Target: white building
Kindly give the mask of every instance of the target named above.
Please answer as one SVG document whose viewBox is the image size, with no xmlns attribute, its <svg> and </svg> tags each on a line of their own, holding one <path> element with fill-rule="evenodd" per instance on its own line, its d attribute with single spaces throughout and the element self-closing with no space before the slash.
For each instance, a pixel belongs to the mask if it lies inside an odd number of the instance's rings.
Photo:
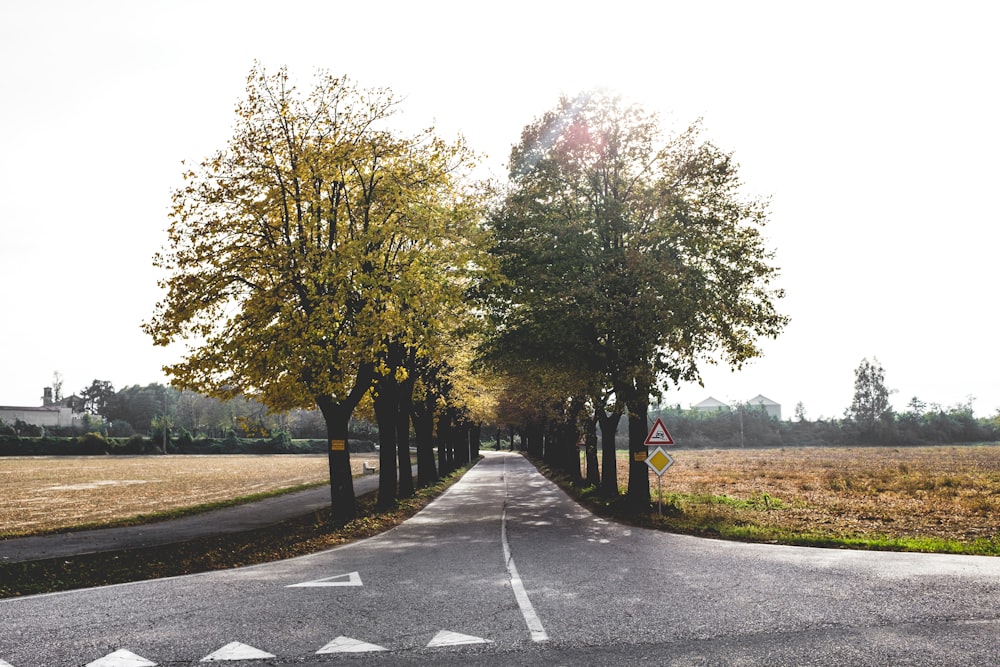
<svg viewBox="0 0 1000 667">
<path fill-rule="evenodd" d="M 727 412 L 730 410 L 730 406 L 712 397 L 710 397 L 692 406 L 693 410 L 704 412 Z"/>
<path fill-rule="evenodd" d="M 763 409 L 769 417 L 781 420 L 781 406 L 776 402 L 762 395 L 757 396 L 745 402 L 745 407 L 752 409 Z M 710 397 L 692 406 L 692 409 L 701 412 L 727 412 L 731 410 L 730 406 L 723 402 L 718 400 L 713 397 Z"/>
<path fill-rule="evenodd" d="M 753 408 L 758 408 L 762 409 L 767 413 L 769 417 L 780 420 L 781 418 L 781 406 L 776 402 L 762 395 L 757 395 L 757 396 L 747 401 L 746 406 Z"/>
<path fill-rule="evenodd" d="M 25 423 L 43 427 L 69 427 L 77 425 L 81 421 L 83 403 L 82 399 L 74 395 L 57 402 L 53 401 L 51 388 L 45 388 L 42 407 L 0 406 L 0 420 L 7 424 L 12 425 L 19 420 Z"/>
</svg>

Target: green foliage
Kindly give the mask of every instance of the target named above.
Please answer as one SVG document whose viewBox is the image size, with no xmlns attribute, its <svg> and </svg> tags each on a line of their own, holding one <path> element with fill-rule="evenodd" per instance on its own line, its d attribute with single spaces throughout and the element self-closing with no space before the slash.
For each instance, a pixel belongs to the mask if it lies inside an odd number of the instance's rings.
<svg viewBox="0 0 1000 667">
<path fill-rule="evenodd" d="M 783 292 L 770 286 L 777 274 L 760 229 L 767 219 L 766 201 L 743 197 L 737 166 L 731 156 L 703 139 L 697 123 L 676 136 L 664 137 L 656 116 L 614 97 L 596 93 L 561 99 L 555 108 L 525 128 L 510 157 L 510 188 L 491 218 L 494 239 L 492 251 L 502 278 L 491 282 L 483 295 L 496 333 L 482 351 L 484 360 L 496 369 L 518 377 L 515 391 L 532 419 L 547 418 L 546 411 L 564 411 L 569 397 L 586 396 L 594 413 L 628 414 L 632 447 L 642 449 L 649 396 L 665 384 L 699 380 L 699 364 L 715 359 L 736 366 L 759 354 L 758 338 L 777 336 L 787 321 L 774 307 Z M 640 463 L 630 464 L 629 493 L 640 506 L 648 501 L 648 470 Z"/>
<path fill-rule="evenodd" d="M 863 435 L 853 420 L 796 420 L 780 421 L 770 417 L 761 409 L 745 405 L 741 420 L 739 410 L 716 412 L 674 409 L 664 409 L 650 413 L 650 419 L 658 417 L 665 422 L 678 445 L 687 448 L 732 448 L 745 447 L 814 447 L 848 445 L 895 445 L 962 444 L 1000 441 L 1000 422 L 993 418 L 976 419 L 967 403 L 947 409 L 938 408 L 918 417 L 910 413 L 892 414 L 886 428 L 894 434 L 891 440 L 873 440 Z M 620 446 L 625 447 L 623 433 L 620 437 Z"/>
<path fill-rule="evenodd" d="M 80 391 L 80 395 L 84 402 L 84 408 L 90 414 L 96 415 L 107 418 L 109 404 L 115 394 L 114 387 L 110 381 L 102 381 L 95 379 L 90 386 L 85 388 Z"/>
<path fill-rule="evenodd" d="M 193 438 L 191 433 L 187 429 L 181 428 L 176 439 L 176 445 L 179 451 L 183 451 L 186 449 L 190 449 L 193 445 Z"/>
<path fill-rule="evenodd" d="M 886 386 L 884 370 L 876 358 L 870 363 L 866 357 L 855 371 L 854 395 L 847 416 L 859 426 L 862 435 L 882 441 L 891 441 L 891 408 L 889 402 L 889 391 Z"/>
<path fill-rule="evenodd" d="M 27 423 L 20 419 L 16 419 L 13 426 L 15 431 L 18 436 L 32 438 L 40 438 L 45 436 L 45 427 Z"/>
<path fill-rule="evenodd" d="M 76 441 L 84 454 L 103 454 L 108 453 L 109 445 L 106 439 L 102 434 L 94 432 L 89 432 L 77 438 Z"/>
</svg>

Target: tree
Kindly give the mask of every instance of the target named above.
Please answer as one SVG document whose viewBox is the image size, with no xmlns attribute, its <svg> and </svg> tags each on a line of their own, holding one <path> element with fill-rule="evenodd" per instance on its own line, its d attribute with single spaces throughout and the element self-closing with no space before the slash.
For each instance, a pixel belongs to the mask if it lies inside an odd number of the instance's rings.
<svg viewBox="0 0 1000 667">
<path fill-rule="evenodd" d="M 174 415 L 180 394 L 176 389 L 157 383 L 152 383 L 143 387 L 138 385 L 128 386 L 110 396 L 105 408 L 105 419 L 114 422 L 127 422 L 137 433 L 150 433 L 154 428 L 154 423 L 159 424 L 165 415 Z"/>
<path fill-rule="evenodd" d="M 923 415 L 927 408 L 927 404 L 916 396 L 913 396 L 907 405 L 908 412 L 916 417 L 919 417 Z"/>
<path fill-rule="evenodd" d="M 885 384 L 884 370 L 876 358 L 871 363 L 865 357 L 855 371 L 854 395 L 848 413 L 848 417 L 860 426 L 863 434 L 870 437 L 878 435 L 878 425 L 884 422 L 887 418 L 891 418 L 891 410 L 889 402 L 890 391 Z"/>
<path fill-rule="evenodd" d="M 59 371 L 54 371 L 52 383 L 53 395 L 53 400 L 56 404 L 63 400 L 63 374 Z"/>
<path fill-rule="evenodd" d="M 773 306 L 783 293 L 769 285 L 778 273 L 759 231 L 767 218 L 766 201 L 742 198 L 737 166 L 730 155 L 701 140 L 698 124 L 665 140 L 655 116 L 603 93 L 561 99 L 556 108 L 525 128 L 510 157 L 510 189 L 492 220 L 495 237 L 494 252 L 507 282 L 499 282 L 492 303 L 499 329 L 502 350 L 566 364 L 603 395 L 610 389 L 616 399 L 608 405 L 624 406 L 628 415 L 630 451 L 629 498 L 636 509 L 649 508 L 648 469 L 642 461 L 650 395 L 675 382 L 699 380 L 699 363 L 719 360 L 736 367 L 760 353 L 757 338 L 777 336 L 787 321 Z"/>
<path fill-rule="evenodd" d="M 463 145 L 442 142 L 429 130 L 403 139 L 386 127 L 398 103 L 387 89 L 363 90 L 346 79 L 319 72 L 312 90 L 300 95 L 284 69 L 269 75 L 256 65 L 248 75 L 246 97 L 237 107 L 237 123 L 227 147 L 184 174 L 186 184 L 174 192 L 168 247 L 153 260 L 168 276 L 160 283 L 168 292 L 144 327 L 159 346 L 181 339 L 191 341 L 185 359 L 166 368 L 175 384 L 217 397 L 252 396 L 276 411 L 317 405 L 327 427 L 333 519 L 339 523 L 355 517 L 355 500 L 349 462 L 348 425 L 352 412 L 374 382 L 389 333 L 408 343 L 415 323 L 397 297 L 420 268 L 426 245 L 412 240 L 436 239 L 435 232 L 453 220 L 437 216 L 454 193 L 452 174 L 472 161 Z"/>
<path fill-rule="evenodd" d="M 84 402 L 84 406 L 86 411 L 91 414 L 100 416 L 106 419 L 108 418 L 108 407 L 115 394 L 114 387 L 110 381 L 102 381 L 95 379 L 90 386 L 81 390 L 80 395 Z"/>
</svg>

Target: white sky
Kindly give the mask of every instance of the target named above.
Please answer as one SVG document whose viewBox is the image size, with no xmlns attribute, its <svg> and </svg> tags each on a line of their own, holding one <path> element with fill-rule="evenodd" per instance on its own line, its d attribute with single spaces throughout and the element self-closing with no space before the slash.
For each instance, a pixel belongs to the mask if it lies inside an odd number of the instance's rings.
<svg viewBox="0 0 1000 667">
<path fill-rule="evenodd" d="M 347 75 L 363 86 L 388 86 L 405 97 L 405 121 L 420 126 L 433 122 L 446 137 L 462 132 L 499 175 L 522 127 L 553 106 L 559 95 L 605 85 L 662 114 L 665 125 L 678 128 L 701 116 L 709 139 L 735 153 L 749 190 L 772 199 L 772 221 L 766 231 L 788 294 L 780 308 L 793 319 L 786 332 L 742 372 L 708 368 L 705 387 L 684 387 L 664 400 L 688 406 L 710 395 L 722 400 L 745 400 L 760 393 L 780 403 L 787 418 L 801 400 L 810 419 L 841 416 L 853 396 L 853 372 L 863 357 L 880 359 L 897 409 L 914 397 L 948 406 L 973 398 L 978 415 L 993 415 L 1000 407 L 992 265 L 1000 233 L 995 197 L 1000 174 L 998 4 L 986 2 L 642 2 L 425 2 L 163 1 L 121 2 L 0 0 L 0 128 L 3 138 L 0 160 L 0 405 L 35 405 L 55 370 L 62 372 L 67 395 L 101 378 L 121 387 L 164 380 L 160 367 L 177 353 L 153 347 L 140 328 L 159 296 L 151 257 L 164 242 L 170 191 L 180 184 L 181 159 L 198 160 L 226 144 L 253 60 L 272 70 L 285 64 L 304 87 L 317 67 Z"/>
</svg>

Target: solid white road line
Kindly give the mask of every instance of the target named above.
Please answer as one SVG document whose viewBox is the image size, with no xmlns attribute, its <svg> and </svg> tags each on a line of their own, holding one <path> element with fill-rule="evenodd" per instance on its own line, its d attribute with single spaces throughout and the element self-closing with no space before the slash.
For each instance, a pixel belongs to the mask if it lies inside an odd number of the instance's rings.
<svg viewBox="0 0 1000 667">
<path fill-rule="evenodd" d="M 505 494 L 501 527 L 501 536 L 503 555 L 510 578 L 513 591 L 522 615 L 531 634 L 532 640 L 536 642 L 548 641 L 548 636 L 529 599 L 512 557 L 507 537 L 507 490 L 506 457 L 504 457 L 504 472 Z"/>
</svg>

